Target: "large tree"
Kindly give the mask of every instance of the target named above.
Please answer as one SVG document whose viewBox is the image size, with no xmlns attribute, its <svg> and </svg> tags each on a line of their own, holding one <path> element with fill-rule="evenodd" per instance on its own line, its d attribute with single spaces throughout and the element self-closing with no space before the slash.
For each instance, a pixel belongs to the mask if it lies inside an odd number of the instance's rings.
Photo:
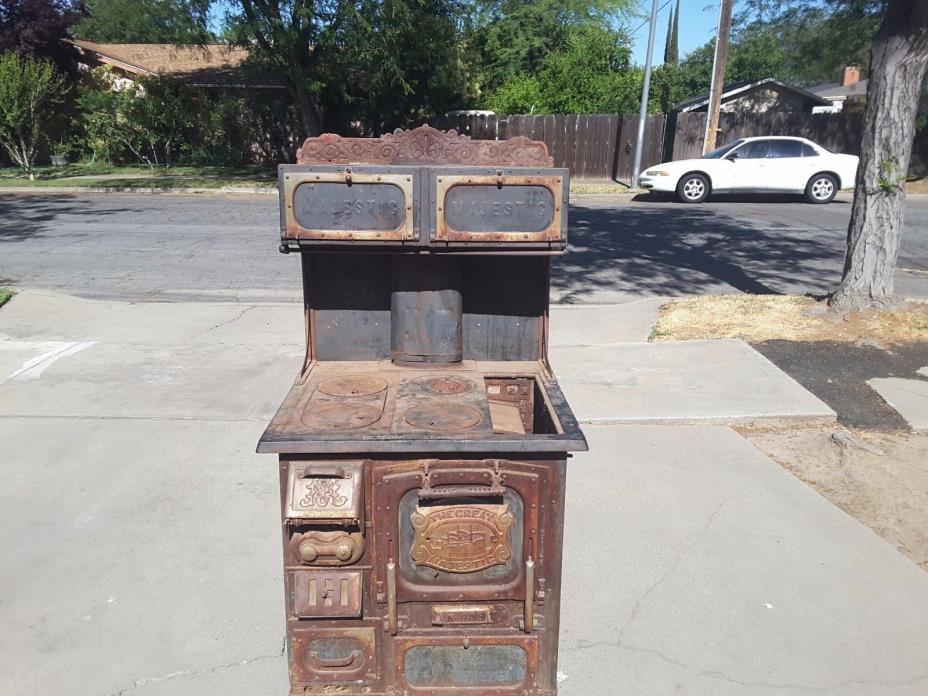
<svg viewBox="0 0 928 696">
<path fill-rule="evenodd" d="M 82 39 L 100 42 L 127 43 L 162 43 L 195 44 L 210 40 L 212 36 L 208 27 L 210 0 L 86 0 L 87 15 L 74 28 L 75 35 Z"/>
<path fill-rule="evenodd" d="M 834 76 L 843 64 L 852 62 L 869 47 L 869 79 L 859 163 L 848 233 L 843 276 L 839 287 L 830 299 L 831 306 L 840 312 L 891 304 L 904 218 L 905 180 L 912 151 L 918 105 L 928 69 L 928 1 L 918 0 L 746 0 L 741 18 L 754 25 L 812 27 L 811 41 L 823 48 L 821 54 L 810 53 L 809 64 L 831 55 L 811 77 L 819 75 L 826 67 Z M 782 43 L 795 41 L 783 34 Z"/>
<path fill-rule="evenodd" d="M 239 0 L 237 10 L 229 18 L 227 34 L 235 42 L 250 48 L 254 59 L 284 77 L 301 113 L 304 133 L 311 135 L 320 133 L 323 128 L 341 130 L 360 125 L 365 132 L 378 131 L 463 104 L 469 92 L 468 69 L 462 55 L 461 40 L 465 0 Z"/>
<path fill-rule="evenodd" d="M 782 78 L 791 83 L 805 86 L 835 81 L 843 65 L 855 64 L 866 68 L 872 39 L 878 26 L 883 4 L 881 0 L 746 0 L 735 21 L 735 43 L 763 39 L 777 46 L 782 54 L 783 62 Z"/>
<path fill-rule="evenodd" d="M 285 78 L 290 92 L 299 107 L 305 134 L 314 135 L 321 133 L 323 126 L 323 106 L 319 95 L 328 81 L 326 71 L 342 49 L 347 24 L 356 17 L 358 3 L 347 0 L 237 0 L 230 17 L 227 35 L 237 43 L 249 47 L 255 60 L 265 65 Z"/>
<path fill-rule="evenodd" d="M 677 0 L 676 8 L 672 10 L 668 20 L 668 28 L 664 53 L 664 64 L 671 65 L 675 65 L 679 63 L 679 24 L 680 0 Z"/>
<path fill-rule="evenodd" d="M 904 221 L 905 184 L 915 131 L 917 108 L 928 65 L 928 3 L 924 0 L 888 0 L 879 30 L 873 41 L 860 161 L 850 222 L 843 276 L 839 287 L 831 299 L 832 308 L 844 311 L 889 304 L 894 290 L 894 278 Z"/>
<path fill-rule="evenodd" d="M 0 0 L 0 52 L 12 51 L 41 60 L 51 61 L 59 72 L 76 75 L 77 50 L 65 41 L 71 28 L 81 17 L 84 10 L 81 0 Z"/>
<path fill-rule="evenodd" d="M 564 47 L 547 55 L 536 75 L 522 73 L 511 77 L 485 100 L 486 107 L 502 113 L 590 113 L 629 112 L 638 109 L 643 77 L 642 70 L 631 66 L 631 49 L 629 40 L 624 33 L 593 25 L 575 27 L 568 35 Z"/>
<path fill-rule="evenodd" d="M 476 69 L 482 90 L 486 93 L 492 92 L 516 75 L 535 75 L 540 72 L 548 55 L 564 49 L 573 30 L 588 25 L 607 29 L 615 26 L 636 4 L 630 0 L 474 0 L 468 35 L 469 59 Z"/>
</svg>

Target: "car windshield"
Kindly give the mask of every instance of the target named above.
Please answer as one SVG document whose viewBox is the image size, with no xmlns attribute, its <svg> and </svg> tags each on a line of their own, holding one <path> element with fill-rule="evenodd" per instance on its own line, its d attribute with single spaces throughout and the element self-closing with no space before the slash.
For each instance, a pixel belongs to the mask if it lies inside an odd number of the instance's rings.
<svg viewBox="0 0 928 696">
<path fill-rule="evenodd" d="M 723 157 L 730 151 L 744 142 L 744 139 L 739 139 L 724 146 L 709 152 L 703 155 L 702 158 L 718 159 Z"/>
</svg>

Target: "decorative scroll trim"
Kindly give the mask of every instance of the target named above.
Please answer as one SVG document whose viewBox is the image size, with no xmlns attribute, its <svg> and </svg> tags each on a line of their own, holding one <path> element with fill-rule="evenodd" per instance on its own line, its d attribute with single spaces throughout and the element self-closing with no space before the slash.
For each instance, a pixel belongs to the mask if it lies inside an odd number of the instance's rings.
<svg viewBox="0 0 928 696">
<path fill-rule="evenodd" d="M 516 167 L 553 167 L 553 160 L 545 143 L 520 136 L 504 140 L 474 140 L 453 130 L 442 131 L 426 125 L 412 130 L 398 130 L 378 138 L 344 138 L 338 135 L 327 133 L 317 137 L 307 138 L 297 153 L 297 164 L 375 164 L 462 165 Z"/>
</svg>

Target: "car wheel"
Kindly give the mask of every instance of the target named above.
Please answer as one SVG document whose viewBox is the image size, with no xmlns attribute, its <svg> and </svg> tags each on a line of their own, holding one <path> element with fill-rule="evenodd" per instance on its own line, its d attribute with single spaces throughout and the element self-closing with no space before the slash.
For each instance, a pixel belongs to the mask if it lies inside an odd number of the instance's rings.
<svg viewBox="0 0 928 696">
<path fill-rule="evenodd" d="M 700 203 L 706 200 L 710 192 L 710 186 L 708 178 L 702 174 L 694 173 L 690 173 L 685 175 L 680 179 L 676 188 L 676 194 L 679 201 L 686 203 Z"/>
<path fill-rule="evenodd" d="M 838 183 L 836 178 L 830 174 L 817 174 L 809 180 L 805 189 L 805 197 L 808 202 L 815 204 L 826 204 L 832 201 L 835 197 L 838 191 Z"/>
</svg>

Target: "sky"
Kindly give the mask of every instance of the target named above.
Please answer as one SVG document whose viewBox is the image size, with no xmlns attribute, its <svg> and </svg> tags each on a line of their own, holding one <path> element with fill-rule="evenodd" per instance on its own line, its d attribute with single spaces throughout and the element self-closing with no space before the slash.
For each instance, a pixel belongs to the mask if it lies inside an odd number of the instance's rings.
<svg viewBox="0 0 928 696">
<path fill-rule="evenodd" d="M 719 0 L 680 0 L 679 41 L 679 51 L 681 59 L 688 53 L 709 41 L 716 33 L 718 21 Z M 648 21 L 651 10 L 651 0 L 639 0 L 641 19 L 629 21 L 629 29 L 633 34 L 633 61 L 637 64 L 644 65 L 646 56 L 648 37 Z M 662 63 L 669 16 L 676 4 L 676 0 L 658 0 L 659 11 L 654 45 L 653 58 L 656 65 Z M 743 2 L 735 1 L 735 13 Z"/>
</svg>

